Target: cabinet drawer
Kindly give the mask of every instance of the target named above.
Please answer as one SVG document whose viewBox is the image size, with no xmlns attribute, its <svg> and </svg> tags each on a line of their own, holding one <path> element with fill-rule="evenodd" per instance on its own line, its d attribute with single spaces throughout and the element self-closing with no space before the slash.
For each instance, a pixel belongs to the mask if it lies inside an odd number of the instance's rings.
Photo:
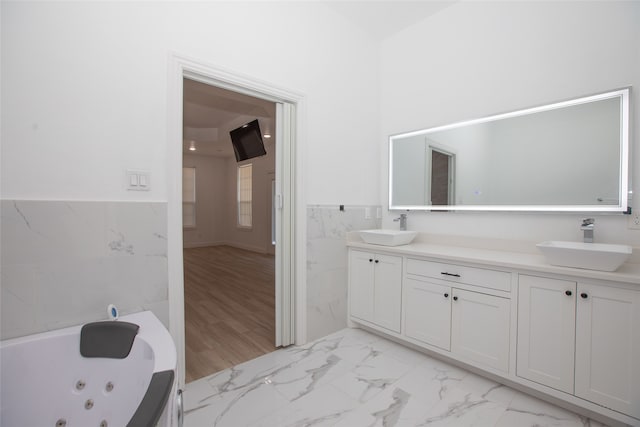
<svg viewBox="0 0 640 427">
<path fill-rule="evenodd" d="M 460 283 L 462 283 L 509 292 L 511 287 L 511 274 L 507 272 L 444 263 L 407 258 L 407 274 L 423 276 Z"/>
</svg>

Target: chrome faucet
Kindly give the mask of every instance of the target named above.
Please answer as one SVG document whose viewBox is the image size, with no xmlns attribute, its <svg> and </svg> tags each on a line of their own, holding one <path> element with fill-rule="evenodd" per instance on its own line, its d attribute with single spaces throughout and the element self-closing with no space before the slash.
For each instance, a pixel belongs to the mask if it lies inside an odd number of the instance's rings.
<svg viewBox="0 0 640 427">
<path fill-rule="evenodd" d="M 595 219 L 593 218 L 586 218 L 582 220 L 581 229 L 584 233 L 584 242 L 587 243 L 592 243 L 594 239 L 594 235 Z"/>
<path fill-rule="evenodd" d="M 407 229 L 407 214 L 404 213 L 399 215 L 401 216 L 392 220 L 395 222 L 400 222 L 400 230 L 402 231 L 406 231 Z"/>
</svg>

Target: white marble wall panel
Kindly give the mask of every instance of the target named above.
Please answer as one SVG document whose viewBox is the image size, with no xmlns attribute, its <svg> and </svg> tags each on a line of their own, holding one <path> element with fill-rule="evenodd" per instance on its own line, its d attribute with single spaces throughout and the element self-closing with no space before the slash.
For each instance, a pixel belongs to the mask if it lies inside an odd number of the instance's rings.
<svg viewBox="0 0 640 427">
<path fill-rule="evenodd" d="M 347 250 L 345 237 L 347 232 L 357 230 L 380 228 L 381 220 L 376 218 L 377 206 L 345 206 L 344 211 L 340 211 L 338 206 L 327 206 L 313 205 L 307 208 L 307 339 L 314 340 L 346 327 L 347 323 Z M 365 209 L 370 210 L 371 218 L 365 218 Z"/>
<path fill-rule="evenodd" d="M 106 306 L 112 302 L 124 314 L 150 309 L 161 319 L 167 319 L 168 301 L 166 218 L 166 203 L 152 202 L 23 201 L 3 200 L 0 203 L 1 253 L 1 338 L 6 339 L 106 318 Z"/>
</svg>

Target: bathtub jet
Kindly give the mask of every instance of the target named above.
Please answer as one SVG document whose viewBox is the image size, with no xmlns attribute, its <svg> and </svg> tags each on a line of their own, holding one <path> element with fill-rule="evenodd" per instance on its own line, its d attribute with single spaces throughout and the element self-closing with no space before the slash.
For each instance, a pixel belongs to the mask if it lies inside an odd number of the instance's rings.
<svg viewBox="0 0 640 427">
<path fill-rule="evenodd" d="M 170 335 L 164 325 L 149 311 L 121 317 L 118 321 L 97 322 L 3 341 L 0 345 L 1 404 L 0 423 L 3 427 L 46 426 L 64 427 L 85 426 L 116 427 L 173 427 L 177 425 L 178 411 L 175 398 L 177 387 L 175 383 L 176 351 Z"/>
</svg>

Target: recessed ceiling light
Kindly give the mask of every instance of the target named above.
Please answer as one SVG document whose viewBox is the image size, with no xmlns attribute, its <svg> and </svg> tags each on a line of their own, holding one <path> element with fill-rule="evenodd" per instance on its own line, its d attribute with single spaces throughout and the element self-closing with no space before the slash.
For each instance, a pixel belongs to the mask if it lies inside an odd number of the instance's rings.
<svg viewBox="0 0 640 427">
<path fill-rule="evenodd" d="M 190 140 L 189 150 L 192 151 L 196 151 L 195 143 L 196 142 L 192 140 L 191 142 Z"/>
<path fill-rule="evenodd" d="M 271 135 L 267 133 L 266 132 L 263 136 L 265 137 L 263 138 L 271 138 Z"/>
</svg>

